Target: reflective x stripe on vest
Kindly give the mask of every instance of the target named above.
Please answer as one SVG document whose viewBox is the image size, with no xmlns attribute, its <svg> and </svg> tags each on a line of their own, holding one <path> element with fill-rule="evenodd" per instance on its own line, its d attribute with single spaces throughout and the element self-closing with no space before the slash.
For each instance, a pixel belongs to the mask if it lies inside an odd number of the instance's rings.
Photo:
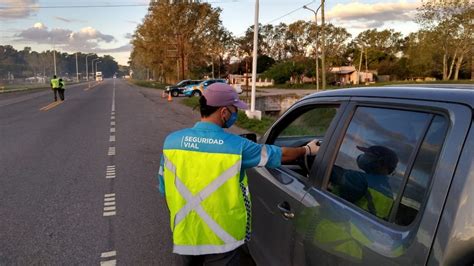
<svg viewBox="0 0 474 266">
<path fill-rule="evenodd" d="M 236 248 L 243 244 L 243 239 L 236 239 L 227 232 L 205 211 L 201 205 L 201 203 L 230 179 L 238 175 L 240 171 L 241 161 L 239 160 L 233 165 L 216 178 L 208 185 L 198 193 L 193 196 L 191 192 L 180 179 L 177 174 L 176 167 L 165 155 L 164 157 L 164 162 L 165 168 L 174 174 L 174 183 L 175 187 L 181 196 L 185 199 L 186 203 L 174 216 L 174 224 L 172 225 L 173 231 L 180 222 L 183 222 L 192 210 L 199 216 L 212 231 L 216 235 L 225 243 L 223 245 L 219 244 L 213 245 L 206 244 L 202 245 L 198 243 L 189 243 L 189 245 L 178 245 L 174 243 L 173 251 L 178 254 L 195 255 L 217 253 L 227 252 Z"/>
<path fill-rule="evenodd" d="M 325 250 L 339 257 L 355 262 L 360 262 L 363 257 L 363 246 L 369 246 L 371 242 L 356 226 L 349 222 L 336 222 L 324 219 L 318 222 L 315 229 L 315 233 L 314 237 L 317 244 L 319 246 Z"/>
</svg>

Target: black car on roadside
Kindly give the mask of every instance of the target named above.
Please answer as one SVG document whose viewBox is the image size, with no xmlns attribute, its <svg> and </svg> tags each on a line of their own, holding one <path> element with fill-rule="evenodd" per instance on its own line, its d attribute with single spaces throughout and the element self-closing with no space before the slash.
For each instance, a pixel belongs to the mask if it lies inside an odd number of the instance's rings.
<svg viewBox="0 0 474 266">
<path fill-rule="evenodd" d="M 167 85 L 165 89 L 166 93 L 172 93 L 170 94 L 174 97 L 177 97 L 182 94 L 183 94 L 185 87 L 191 85 L 195 85 L 201 83 L 201 80 L 183 80 L 174 85 L 168 86 Z"/>
</svg>

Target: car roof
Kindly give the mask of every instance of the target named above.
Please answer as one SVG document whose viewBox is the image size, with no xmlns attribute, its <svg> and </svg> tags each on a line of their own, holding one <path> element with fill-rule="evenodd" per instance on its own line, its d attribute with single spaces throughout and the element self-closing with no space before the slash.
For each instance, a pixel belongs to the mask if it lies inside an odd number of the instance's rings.
<svg viewBox="0 0 474 266">
<path fill-rule="evenodd" d="M 305 97 L 302 99 L 307 99 L 323 97 L 370 97 L 393 98 L 406 99 L 423 100 L 445 102 L 461 103 L 469 106 L 473 109 L 474 105 L 474 84 L 426 84 L 422 85 L 391 86 L 377 87 L 365 87 L 329 90 L 312 94 Z"/>
</svg>

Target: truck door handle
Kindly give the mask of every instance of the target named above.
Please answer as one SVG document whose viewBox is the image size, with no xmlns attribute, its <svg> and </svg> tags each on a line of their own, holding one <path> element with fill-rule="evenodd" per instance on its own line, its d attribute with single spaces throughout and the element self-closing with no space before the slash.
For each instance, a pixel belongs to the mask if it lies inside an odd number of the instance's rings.
<svg viewBox="0 0 474 266">
<path fill-rule="evenodd" d="M 288 202 L 285 201 L 277 205 L 278 208 L 281 213 L 285 219 L 293 219 L 295 215 L 294 214 L 291 210 L 291 208 Z"/>
</svg>

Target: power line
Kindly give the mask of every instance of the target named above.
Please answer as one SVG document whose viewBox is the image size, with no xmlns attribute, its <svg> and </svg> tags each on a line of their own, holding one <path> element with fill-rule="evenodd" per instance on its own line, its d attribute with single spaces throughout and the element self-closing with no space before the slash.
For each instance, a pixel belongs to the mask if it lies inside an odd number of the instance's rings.
<svg viewBox="0 0 474 266">
<path fill-rule="evenodd" d="M 91 5 L 52 5 L 44 6 L 26 5 L 20 6 L 22 5 L 8 6 L 0 6 L 0 10 L 23 9 L 27 8 L 34 9 L 50 9 L 73 8 L 107 8 L 130 7 L 147 7 L 151 5 L 148 3 L 142 3 L 140 4 L 113 4 Z M 208 1 L 205 3 L 212 4 L 218 4 L 233 3 L 241 1 L 239 0 L 231 0 L 227 1 Z"/>
<path fill-rule="evenodd" d="M 266 24 L 270 24 L 281 19 L 298 11 L 301 9 L 303 9 L 304 6 L 311 4 L 317 1 L 315 0 L 312 1 L 302 6 L 287 13 L 281 16 L 266 23 Z"/>
<path fill-rule="evenodd" d="M 281 16 L 271 20 L 265 23 L 264 25 L 266 24 L 270 24 L 281 19 L 294 13 L 300 10 L 301 9 L 303 9 L 303 7 L 311 4 L 317 1 L 315 0 L 314 0 L 310 2 L 289 12 L 282 15 Z M 245 34 L 245 32 L 243 32 L 237 35 L 238 36 Z"/>
</svg>

